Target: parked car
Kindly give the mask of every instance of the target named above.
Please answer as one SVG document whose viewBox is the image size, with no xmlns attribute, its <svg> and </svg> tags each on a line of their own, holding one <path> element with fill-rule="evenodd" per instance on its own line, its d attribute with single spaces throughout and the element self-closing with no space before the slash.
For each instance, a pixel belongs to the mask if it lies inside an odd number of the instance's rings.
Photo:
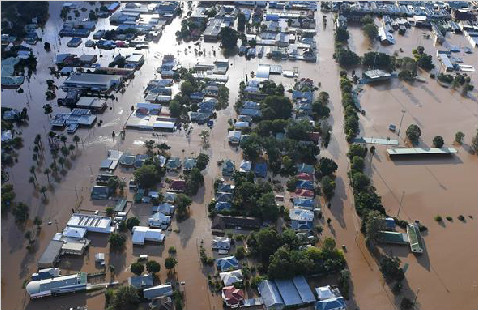
<svg viewBox="0 0 478 310">
<path fill-rule="evenodd" d="M 393 132 L 397 131 L 396 130 L 396 126 L 394 124 L 390 124 L 389 126 L 389 130 Z"/>
<path fill-rule="evenodd" d="M 136 190 L 137 188 L 137 184 L 134 179 L 130 179 L 129 182 L 128 186 L 130 188 L 128 189 Z"/>
<path fill-rule="evenodd" d="M 92 40 L 89 40 L 85 42 L 85 47 L 94 47 L 96 43 Z"/>
<path fill-rule="evenodd" d="M 82 43 L 82 39 L 80 38 L 72 38 L 68 43 L 67 41 L 67 46 L 70 47 L 77 47 Z"/>
</svg>

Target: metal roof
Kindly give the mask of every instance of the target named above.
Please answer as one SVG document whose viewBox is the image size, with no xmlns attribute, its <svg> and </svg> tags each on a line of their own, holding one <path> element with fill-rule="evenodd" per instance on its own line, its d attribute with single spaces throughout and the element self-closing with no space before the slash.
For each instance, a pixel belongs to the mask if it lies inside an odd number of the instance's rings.
<svg viewBox="0 0 478 310">
<path fill-rule="evenodd" d="M 40 268 L 45 267 L 50 267 L 54 265 L 57 261 L 60 254 L 61 249 L 63 245 L 63 241 L 51 240 L 47 247 L 38 261 L 38 265 Z"/>
<path fill-rule="evenodd" d="M 284 301 L 284 304 L 287 306 L 299 305 L 302 304 L 302 300 L 292 280 L 276 280 L 275 283 L 281 296 Z"/>
<path fill-rule="evenodd" d="M 442 147 L 444 148 L 395 148 L 387 149 L 387 153 L 390 155 L 411 155 L 432 154 L 454 154 L 458 151 L 454 148 Z"/>
<path fill-rule="evenodd" d="M 264 304 L 267 308 L 275 306 L 279 306 L 284 305 L 284 302 L 274 282 L 269 280 L 265 280 L 261 282 L 260 282 L 258 286 L 258 289 L 261 296 L 263 300 Z"/>
<path fill-rule="evenodd" d="M 297 276 L 293 278 L 293 282 L 301 298 L 303 303 L 308 303 L 313 302 L 316 300 L 314 295 L 311 290 L 304 276 Z"/>
</svg>

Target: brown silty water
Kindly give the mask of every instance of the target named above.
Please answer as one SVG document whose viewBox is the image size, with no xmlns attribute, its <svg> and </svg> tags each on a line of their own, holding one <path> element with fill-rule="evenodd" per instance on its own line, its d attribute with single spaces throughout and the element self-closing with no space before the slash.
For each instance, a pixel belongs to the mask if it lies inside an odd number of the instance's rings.
<svg viewBox="0 0 478 310">
<path fill-rule="evenodd" d="M 24 88 L 24 95 L 8 90 L 2 91 L 2 104 L 11 107 L 29 107 L 30 126 L 23 129 L 25 147 L 20 151 L 19 162 L 9 171 L 18 199 L 30 205 L 30 218 L 39 215 L 44 223 L 53 222 L 50 226 L 44 224 L 37 241 L 38 247 L 33 254 L 27 253 L 24 232 L 14 224 L 11 217 L 2 220 L 2 309 L 68 309 L 73 306 L 86 305 L 92 309 L 104 308 L 104 295 L 102 291 L 69 295 L 31 302 L 22 286 L 23 280 L 35 271 L 37 260 L 53 235 L 64 227 L 71 213 L 71 208 L 80 203 L 80 209 L 104 211 L 105 203 L 91 202 L 89 192 L 97 172 L 99 163 L 111 148 L 133 153 L 145 151 L 140 142 L 151 138 L 166 141 L 171 147 L 172 155 L 183 157 L 203 151 L 210 155 L 210 163 L 205 172 L 205 188 L 194 197 L 190 218 L 182 223 L 173 222 L 172 229 L 180 228 L 180 235 L 169 231 L 164 245 L 133 248 L 129 239 L 124 254 L 110 253 L 106 236 L 90 234 L 91 248 L 84 258 L 69 258 L 62 260 L 61 269 L 67 272 L 96 272 L 94 254 L 102 251 L 116 268 L 115 280 L 124 283 L 131 274 L 126 268 L 143 253 L 162 263 L 161 282 L 168 281 L 163 261 L 170 245 L 178 249 L 177 279 L 184 282 L 186 309 L 222 309 L 220 295 L 210 293 L 205 270 L 199 260 L 199 245 L 202 239 L 207 250 L 212 238 L 206 206 L 213 196 L 213 181 L 220 173 L 216 161 L 227 158 L 240 162 L 241 154 L 227 145 L 227 120 L 236 116 L 232 106 L 237 99 L 239 82 L 261 63 L 275 63 L 267 58 L 246 61 L 243 57 L 233 56 L 229 72 L 230 106 L 219 114 L 210 135 L 210 148 L 203 149 L 198 135 L 204 127 L 195 125 L 190 140 L 182 131 L 154 138 L 151 133 L 128 130 L 124 141 L 111 139 L 111 132 L 121 130 L 130 112 L 130 106 L 143 100 L 142 92 L 149 80 L 154 78 L 163 54 L 175 54 L 183 66 L 188 67 L 199 61 L 211 61 L 215 59 L 211 52 L 212 47 L 218 51 L 218 44 L 201 43 L 201 48 L 206 48 L 206 55 L 199 57 L 183 51 L 189 44 L 176 45 L 174 33 L 180 28 L 180 18 L 167 26 L 159 43 L 150 43 L 150 49 L 145 52 L 145 64 L 117 100 L 108 102 L 112 109 L 99 116 L 104 126 L 78 132 L 84 143 L 79 144 L 78 157 L 65 177 L 48 192 L 49 203 L 43 204 L 39 193 L 34 191 L 28 181 L 34 135 L 41 131 L 44 143 L 49 129 L 48 118 L 43 112 L 45 80 L 52 78 L 47 72 L 58 52 L 74 52 L 79 50 L 66 47 L 67 38 L 61 39 L 62 45 L 58 46 L 57 34 L 62 25 L 59 16 L 62 3 L 50 3 L 50 17 L 43 39 L 53 43 L 52 52 L 46 53 L 40 45 L 34 48 L 39 58 L 38 72 Z M 476 303 L 476 273 L 476 252 L 472 246 L 464 247 L 454 240 L 463 238 L 467 245 L 476 243 L 476 210 L 476 159 L 460 148 L 457 156 L 452 161 L 399 163 L 388 160 L 384 147 L 378 147 L 372 166 L 373 181 L 383 199 L 388 212 L 392 214 L 398 210 L 401 192 L 405 191 L 400 216 L 419 220 L 430 228 L 425 240 L 427 252 L 418 259 L 408 253 L 408 249 L 387 249 L 411 264 L 407 273 L 408 284 L 413 291 L 420 289 L 418 300 L 423 309 L 454 305 L 467 308 Z M 330 210 L 324 207 L 324 216 L 334 218 L 331 228 L 325 228 L 324 235 L 334 236 L 339 244 L 347 245 L 346 257 L 352 274 L 353 291 L 350 305 L 366 309 L 394 309 L 395 299 L 383 281 L 377 265 L 364 246 L 347 179 L 348 162 L 345 155 L 348 149 L 343 133 L 343 111 L 340 103 L 339 68 L 333 62 L 333 30 L 330 24 L 325 30 L 317 23 L 318 60 L 316 64 L 297 62 L 280 62 L 284 69 L 299 68 L 299 76 L 311 78 L 330 94 L 332 115 L 329 120 L 333 133 L 330 146 L 320 154 L 333 158 L 339 165 L 336 194 Z M 408 109 L 403 121 L 404 127 L 415 117 L 422 129 L 424 141 L 430 141 L 435 134 L 443 135 L 447 143 L 452 140 L 455 131 L 461 130 L 470 138 L 476 124 L 476 101 L 462 99 L 430 81 L 423 86 L 429 87 L 430 93 L 420 87 L 403 85 L 396 80 L 391 86 L 366 87 L 360 101 L 368 113 L 361 121 L 364 136 L 390 135 L 387 131 L 388 123 L 397 121 L 403 104 Z M 428 111 L 442 110 L 441 123 L 412 103 L 409 95 L 403 95 L 403 87 L 418 98 L 435 93 L 444 103 L 435 104 Z M 433 222 L 433 216 L 439 213 L 443 216 L 474 215 L 464 224 L 456 220 L 444 228 Z M 360 31 L 351 30 L 351 47 L 362 53 L 368 48 Z M 131 211 L 145 223 L 150 211 L 150 206 L 134 205 Z M 114 53 L 129 54 L 132 49 L 101 51 L 100 63 L 108 64 Z M 293 81 L 280 77 L 272 77 L 289 88 Z M 109 28 L 108 21 L 100 19 L 97 29 Z M 131 177 L 131 172 L 119 170 L 116 175 Z M 46 176 L 37 171 L 42 184 L 47 184 Z M 98 52 L 82 46 L 81 53 Z M 408 54 L 415 45 L 412 38 L 409 43 Z M 55 113 L 64 110 L 54 105 Z M 397 47 L 405 43 L 397 38 Z M 384 108 L 384 102 L 390 102 L 390 107 Z M 323 20 L 319 11 L 317 21 Z M 457 262 L 451 264 L 450 255 Z M 460 108 L 451 107 L 451 102 Z M 133 193 L 127 193 L 129 200 Z"/>
</svg>

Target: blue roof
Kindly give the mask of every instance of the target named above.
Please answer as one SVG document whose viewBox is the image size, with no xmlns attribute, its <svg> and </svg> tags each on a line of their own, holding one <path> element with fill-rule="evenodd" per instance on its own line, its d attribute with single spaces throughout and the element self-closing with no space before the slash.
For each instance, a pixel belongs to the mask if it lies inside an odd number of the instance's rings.
<svg viewBox="0 0 478 310">
<path fill-rule="evenodd" d="M 258 109 L 260 108 L 260 104 L 256 102 L 252 101 L 244 101 L 242 107 L 246 109 Z"/>
<path fill-rule="evenodd" d="M 310 181 L 300 180 L 298 182 L 297 180 L 296 187 L 298 188 L 312 190 L 314 190 L 314 183 Z"/>
<path fill-rule="evenodd" d="M 152 273 L 147 275 L 133 276 L 129 278 L 129 284 L 139 289 L 153 286 L 153 277 Z"/>
<path fill-rule="evenodd" d="M 293 93 L 293 100 L 302 99 L 302 98 L 307 100 L 308 102 L 312 102 L 313 100 L 313 93 L 309 91 L 307 92 L 302 92 L 294 90 Z"/>
<path fill-rule="evenodd" d="M 275 20 L 273 21 L 278 21 L 279 19 L 279 15 L 275 14 L 267 14 L 266 17 L 266 21 Z"/>
<path fill-rule="evenodd" d="M 299 305 L 302 304 L 302 300 L 297 290 L 294 285 L 294 283 L 290 280 L 276 280 L 275 283 L 277 287 L 280 294 L 284 301 L 284 304 L 287 306 Z"/>
<path fill-rule="evenodd" d="M 315 206 L 315 202 L 313 199 L 297 198 L 293 198 L 293 202 L 294 206 L 297 206 L 307 208 L 314 208 Z"/>
<path fill-rule="evenodd" d="M 297 166 L 298 172 L 299 173 L 303 173 L 314 174 L 315 170 L 313 166 L 311 165 L 304 164 L 304 163 Z"/>
<path fill-rule="evenodd" d="M 255 109 L 251 109 L 243 108 L 240 110 L 240 114 L 241 114 L 249 116 L 261 116 L 261 110 Z"/>
<path fill-rule="evenodd" d="M 315 302 L 315 297 L 310 288 L 304 276 L 297 276 L 293 278 L 293 282 L 301 298 L 303 303 L 308 303 Z"/>
<path fill-rule="evenodd" d="M 396 228 L 396 224 L 394 219 L 390 217 L 389 217 L 385 219 L 386 225 L 386 227 L 390 229 L 394 229 Z"/>
<path fill-rule="evenodd" d="M 284 304 L 283 300 L 279 293 L 278 289 L 273 281 L 265 280 L 261 282 L 260 282 L 258 286 L 258 289 L 261 296 L 263 300 L 264 304 L 267 308 L 274 306 L 283 306 Z"/>
<path fill-rule="evenodd" d="M 345 309 L 345 301 L 343 297 L 340 297 L 336 298 L 332 298 L 320 301 L 319 300 L 316 304 L 315 310 L 328 310 L 341 309 Z"/>
<path fill-rule="evenodd" d="M 254 169 L 254 171 L 255 175 L 260 177 L 265 178 L 267 175 L 267 164 L 263 162 L 264 163 L 256 163 Z"/>
<path fill-rule="evenodd" d="M 231 204 L 228 202 L 226 202 L 220 201 L 216 203 L 215 208 L 216 211 L 229 210 L 231 209 Z"/>
<path fill-rule="evenodd" d="M 239 261 L 234 256 L 230 256 L 228 257 L 220 258 L 216 260 L 216 262 L 217 268 L 221 270 L 221 271 L 234 270 L 239 268 Z"/>
</svg>

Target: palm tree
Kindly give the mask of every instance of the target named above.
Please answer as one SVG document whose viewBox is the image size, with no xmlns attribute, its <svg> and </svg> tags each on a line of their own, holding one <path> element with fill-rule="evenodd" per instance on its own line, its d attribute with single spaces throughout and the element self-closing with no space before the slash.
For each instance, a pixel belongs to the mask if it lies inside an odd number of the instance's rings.
<svg viewBox="0 0 478 310">
<path fill-rule="evenodd" d="M 75 148 L 75 145 L 71 144 L 70 144 L 68 148 L 68 149 L 71 153 Z"/>
<path fill-rule="evenodd" d="M 64 157 L 60 157 L 58 160 L 59 164 L 61 165 L 62 169 L 64 168 L 65 158 Z"/>
<path fill-rule="evenodd" d="M 29 183 L 32 183 L 35 189 L 36 189 L 36 184 L 35 179 L 32 175 L 29 179 Z"/>
<path fill-rule="evenodd" d="M 39 152 L 39 148 L 36 144 L 33 149 L 34 154 L 35 153 L 38 153 Z"/>
<path fill-rule="evenodd" d="M 53 111 L 52 106 L 50 104 L 46 104 L 43 106 L 44 112 L 44 113 L 50 117 L 52 116 L 50 116 Z"/>
<path fill-rule="evenodd" d="M 30 172 L 34 177 L 37 182 L 37 177 L 35 171 L 35 166 L 33 166 L 35 165 L 31 166 L 30 170 L 29 170 Z"/>
<path fill-rule="evenodd" d="M 209 131 L 205 130 L 202 130 L 200 134 L 198 135 L 201 137 L 202 141 L 204 147 L 207 148 L 208 144 Z"/>
<path fill-rule="evenodd" d="M 66 136 L 62 135 L 60 138 L 61 142 L 63 142 L 64 146 L 66 146 L 67 138 Z"/>
<path fill-rule="evenodd" d="M 145 141 L 144 145 L 147 149 L 147 153 L 150 154 L 152 154 L 154 145 L 154 140 L 148 140 L 146 141 Z"/>
<path fill-rule="evenodd" d="M 41 135 L 39 134 L 37 134 L 34 140 L 34 144 L 40 147 L 40 149 L 43 149 L 42 141 L 41 139 Z"/>
<path fill-rule="evenodd" d="M 77 135 L 76 134 L 73 138 L 74 143 L 75 141 L 76 147 L 78 147 L 78 142 L 80 142 L 80 137 Z"/>
<path fill-rule="evenodd" d="M 44 186 L 43 185 L 40 189 L 40 191 L 42 194 L 44 198 L 45 201 L 46 199 L 46 194 L 47 188 Z"/>
<path fill-rule="evenodd" d="M 49 131 L 49 136 L 50 138 L 54 138 L 56 135 L 57 134 L 53 131 Z"/>
<path fill-rule="evenodd" d="M 52 162 L 50 165 L 50 169 L 52 172 L 56 172 L 58 169 L 57 164 L 56 166 L 56 162 Z"/>
<path fill-rule="evenodd" d="M 63 157 L 67 157 L 69 155 L 69 151 L 67 147 L 65 146 L 63 146 L 60 151 L 61 151 L 61 152 L 63 156 Z"/>
<path fill-rule="evenodd" d="M 46 174 L 48 181 L 48 183 L 50 183 L 50 179 L 49 178 L 51 171 L 49 168 L 46 168 L 44 171 L 45 175 Z"/>
<path fill-rule="evenodd" d="M 51 149 L 51 151 L 53 162 L 56 162 L 56 159 L 58 155 L 58 149 Z"/>
</svg>

